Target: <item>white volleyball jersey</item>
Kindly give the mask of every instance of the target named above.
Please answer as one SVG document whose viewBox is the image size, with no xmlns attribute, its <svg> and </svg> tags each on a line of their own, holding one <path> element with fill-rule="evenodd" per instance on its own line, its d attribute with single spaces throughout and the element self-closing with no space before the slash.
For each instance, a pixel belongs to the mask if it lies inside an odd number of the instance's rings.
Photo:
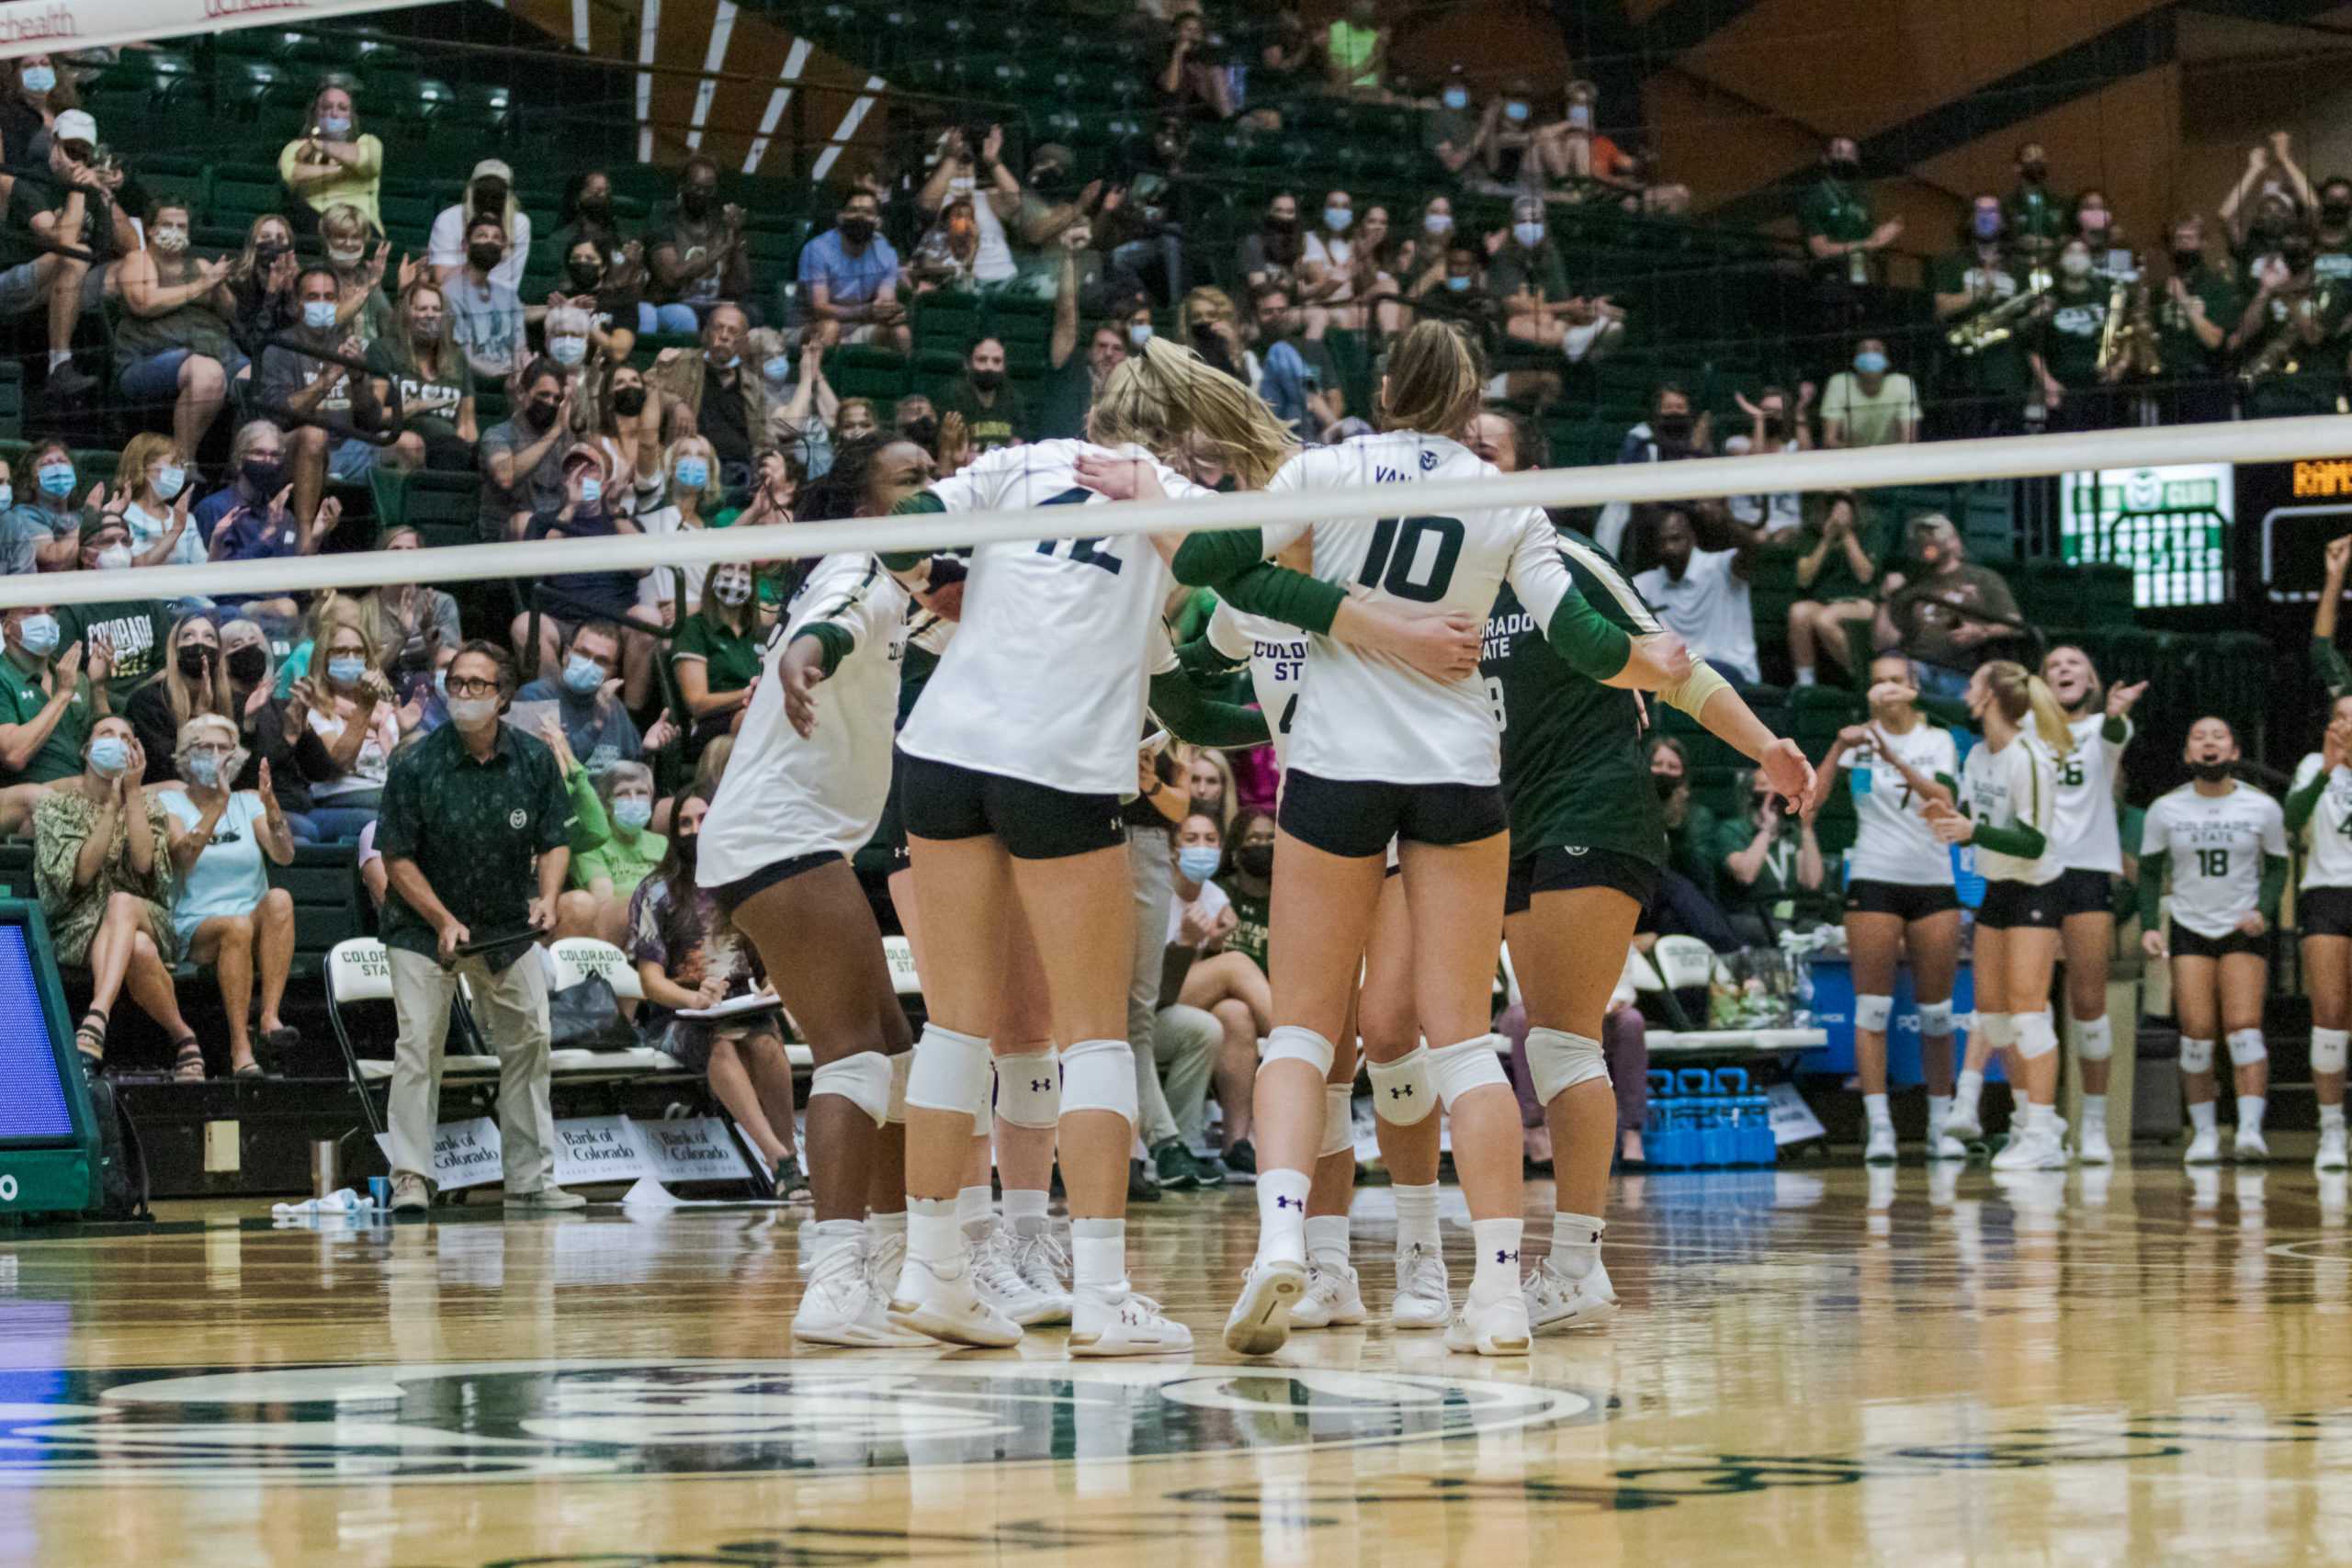
<svg viewBox="0 0 2352 1568">
<path fill-rule="evenodd" d="M 1088 537 L 1077 511 L 1043 513 L 1040 527 L 1068 526 L 1063 536 L 982 545 L 973 552 L 957 629 L 900 734 L 899 746 L 908 754 L 1075 793 L 1115 795 L 1133 792 L 1148 677 L 1176 667 L 1160 614 L 1171 583 L 1158 550 L 1143 536 Z M 1105 498 L 1077 484 L 1074 462 L 1088 453 L 1152 459 L 1140 446 L 1114 451 L 1079 441 L 1058 440 L 992 451 L 930 490 L 952 512 L 1096 505 Z M 1211 493 L 1156 463 L 1159 481 L 1171 499 Z"/>
<path fill-rule="evenodd" d="M 871 839 L 882 815 L 890 780 L 893 730 L 908 622 L 909 595 L 874 556 L 861 553 L 827 556 L 808 574 L 790 605 L 784 626 L 770 641 L 761 681 L 736 739 L 734 752 L 703 825 L 695 879 L 704 887 L 719 887 L 783 860 L 830 851 L 852 856 Z M 786 648 L 804 630 L 820 624 L 835 627 L 852 638 L 852 649 L 814 691 L 815 731 L 804 740 L 786 716 L 780 666 Z"/>
<path fill-rule="evenodd" d="M 2057 801 L 2048 856 L 2067 871 L 2077 869 L 2120 874 L 2122 870 L 2118 817 L 2113 792 L 2116 766 L 2133 735 L 2128 717 L 2123 720 L 2125 738 L 2119 743 L 2104 739 L 2105 716 L 2099 713 L 2070 722 L 2075 743 L 2073 752 L 2056 759 Z"/>
<path fill-rule="evenodd" d="M 1988 742 L 1972 750 L 1962 768 L 1961 801 L 1979 827 L 2030 827 L 2049 838 L 2055 814 L 2057 759 L 2046 745 L 2031 735 L 2020 734 L 1996 753 Z M 2038 859 L 2027 860 L 1980 846 L 1975 851 L 1976 870 L 1988 882 L 2003 881 L 2041 886 L 2056 879 L 2065 868 L 2047 850 Z"/>
<path fill-rule="evenodd" d="M 1314 576 L 1379 601 L 1421 611 L 1458 610 L 1483 623 L 1506 579 L 1539 626 L 1547 625 L 1563 601 L 1577 594 L 1549 520 L 1536 507 L 1512 506 L 1439 516 L 1413 514 L 1412 486 L 1494 476 L 1499 471 L 1450 439 L 1408 432 L 1365 435 L 1295 456 L 1269 482 L 1269 492 L 1396 486 L 1398 516 L 1275 526 L 1262 531 L 1268 557 L 1311 531 Z M 1314 637 L 1288 748 L 1290 764 L 1321 778 L 1407 784 L 1498 784 L 1501 739 L 1491 702 L 1478 675 L 1446 683 L 1328 637 Z"/>
<path fill-rule="evenodd" d="M 1950 848 L 1927 826 L 1923 802 L 1917 798 L 1899 769 L 1871 743 L 1840 754 L 1839 767 L 1849 771 L 1848 783 L 1858 819 L 1858 832 L 1851 852 L 1849 881 L 1871 881 L 1901 885 L 1951 886 L 1954 881 Z M 1959 771 L 1956 747 L 1951 731 L 1922 722 L 1905 735 L 1888 734 L 1896 754 L 1920 775 L 1956 781 Z"/>
<path fill-rule="evenodd" d="M 2225 937 L 2247 915 L 2258 910 L 2260 882 L 2265 858 L 2287 854 L 2282 809 L 2276 801 L 2249 784 L 2234 781 L 2228 795 L 2207 797 L 2187 784 L 2160 797 L 2147 811 L 2142 854 L 2164 853 L 2170 858 L 2171 919 L 2190 931 L 2208 938 Z"/>
<path fill-rule="evenodd" d="M 2305 855 L 2301 883 L 2301 887 L 2352 887 L 2352 767 L 2338 765 L 2332 773 L 2302 831 Z M 2323 760 L 2318 752 L 2304 756 L 2294 774 L 2290 793 L 2299 793 L 2319 776 Z"/>
<path fill-rule="evenodd" d="M 1267 723 L 1279 770 L 1286 766 L 1289 737 L 1303 683 L 1311 638 L 1304 629 L 1240 611 L 1220 601 L 1213 613 L 1206 634 L 1212 647 L 1229 660 L 1247 660 L 1254 698 Z"/>
</svg>

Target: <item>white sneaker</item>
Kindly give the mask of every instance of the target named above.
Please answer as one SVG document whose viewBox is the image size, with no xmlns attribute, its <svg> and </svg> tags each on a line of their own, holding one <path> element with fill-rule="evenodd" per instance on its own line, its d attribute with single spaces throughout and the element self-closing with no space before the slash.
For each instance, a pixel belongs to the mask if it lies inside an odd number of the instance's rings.
<svg viewBox="0 0 2352 1568">
<path fill-rule="evenodd" d="M 408 1214 L 423 1215 L 429 1211 L 431 1203 L 430 1190 L 424 1178 L 413 1172 L 397 1171 L 392 1179 L 391 1213 L 396 1215 Z"/>
<path fill-rule="evenodd" d="M 1956 1100 L 1947 1115 L 1943 1125 L 1945 1134 L 1964 1143 L 1983 1139 L 1980 1105 Z"/>
<path fill-rule="evenodd" d="M 971 1269 L 978 1295 L 1009 1320 L 1024 1327 L 1067 1318 L 1066 1298 L 1058 1301 L 1034 1289 L 1022 1274 L 1016 1263 L 1020 1244 L 1006 1226 L 998 1225 L 973 1249 Z"/>
<path fill-rule="evenodd" d="M 1312 1329 L 1334 1326 L 1355 1326 L 1365 1323 L 1367 1313 L 1361 1294 L 1359 1276 L 1353 1269 L 1343 1264 L 1335 1268 L 1309 1260 L 1306 1292 L 1290 1312 L 1290 1324 L 1294 1329 Z"/>
<path fill-rule="evenodd" d="M 2057 1136 L 2050 1133 L 2029 1131 L 2012 1139 L 1991 1161 L 1992 1169 L 2007 1171 L 2026 1170 L 2063 1170 L 2067 1163 L 2064 1148 Z"/>
<path fill-rule="evenodd" d="M 1391 1327 L 1397 1330 L 1430 1330 L 1446 1328 L 1453 1315 L 1449 1280 L 1442 1257 L 1417 1243 L 1396 1254 L 1396 1290 L 1392 1303 Z"/>
<path fill-rule="evenodd" d="M 892 1325 L 870 1278 L 868 1250 L 864 1245 L 838 1247 L 817 1261 L 792 1324 L 792 1337 L 807 1343 L 858 1348 L 918 1347 L 933 1343 L 926 1337 Z"/>
<path fill-rule="evenodd" d="M 986 1348 L 1007 1348 L 1021 1342 L 1023 1329 L 979 1294 L 969 1258 L 941 1267 L 909 1254 L 887 1308 L 891 1324 L 944 1342 Z"/>
<path fill-rule="evenodd" d="M 1016 1232 L 1010 1234 L 1013 1267 L 1026 1287 L 1051 1304 L 1051 1315 L 1035 1320 L 1041 1323 L 1070 1323 L 1073 1308 L 1070 1259 L 1049 1224 L 1043 1230 L 1024 1237 Z"/>
<path fill-rule="evenodd" d="M 1291 1308 L 1306 1291 L 1307 1272 L 1303 1263 L 1282 1259 L 1255 1262 L 1245 1273 L 1243 1291 L 1229 1314 L 1223 1337 L 1225 1345 L 1237 1355 L 1265 1356 L 1280 1349 L 1289 1337 Z"/>
<path fill-rule="evenodd" d="M 1866 1165 L 1894 1164 L 1898 1156 L 1898 1145 L 1895 1133 L 1891 1123 L 1874 1123 L 1870 1126 L 1864 1157 Z"/>
<path fill-rule="evenodd" d="M 1532 1332 L 1540 1336 L 1603 1327 L 1616 1314 L 1620 1307 L 1604 1266 L 1597 1258 L 1593 1270 L 1581 1280 L 1571 1280 L 1554 1269 L 1548 1258 L 1538 1264 L 1521 1284 Z"/>
<path fill-rule="evenodd" d="M 1449 1351 L 1491 1357 L 1523 1356 L 1529 1354 L 1532 1337 L 1528 1307 L 1522 1290 L 1512 1290 L 1483 1303 L 1474 1294 L 1449 1324 L 1444 1340 Z"/>
<path fill-rule="evenodd" d="M 2218 1128 L 2196 1132 L 2184 1153 L 2184 1163 L 2191 1166 L 2217 1164 L 2220 1157 L 2220 1144 Z"/>
<path fill-rule="evenodd" d="M 2111 1166 L 2115 1159 L 2104 1122 L 2086 1124 L 2077 1136 L 2076 1158 L 2084 1165 Z"/>
<path fill-rule="evenodd" d="M 1948 1125 L 1932 1132 L 1928 1143 L 1928 1158 L 1930 1162 L 1964 1162 L 1968 1156 L 1967 1147 L 1960 1139 L 1951 1134 Z"/>
<path fill-rule="evenodd" d="M 1079 1290 L 1074 1294 L 1069 1351 L 1074 1359 L 1189 1354 L 1194 1342 L 1188 1327 L 1167 1317 L 1158 1303 L 1123 1285 L 1117 1291 Z"/>
<path fill-rule="evenodd" d="M 2263 1163 L 2268 1161 L 2269 1154 L 2266 1140 L 2260 1128 L 2239 1127 L 2235 1132 L 2233 1149 L 2233 1158 L 2239 1163 Z"/>
<path fill-rule="evenodd" d="M 904 1265 L 907 1253 L 907 1234 L 901 1227 L 894 1232 L 877 1233 L 869 1229 L 866 1239 L 865 1266 L 870 1291 L 877 1304 L 884 1312 Z"/>
<path fill-rule="evenodd" d="M 2347 1169 L 2347 1136 L 2345 1127 L 2323 1128 L 2313 1167 L 2315 1172 L 2340 1172 Z"/>
</svg>

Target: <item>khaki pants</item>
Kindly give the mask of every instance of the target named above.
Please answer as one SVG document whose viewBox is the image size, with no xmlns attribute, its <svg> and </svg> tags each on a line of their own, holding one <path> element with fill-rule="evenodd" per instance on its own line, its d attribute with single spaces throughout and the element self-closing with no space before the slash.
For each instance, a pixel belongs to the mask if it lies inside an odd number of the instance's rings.
<svg viewBox="0 0 2352 1568">
<path fill-rule="evenodd" d="M 550 1095 L 549 1030 L 547 986 L 538 953 L 529 951 L 502 971 L 492 971 L 481 957 L 460 958 L 455 969 L 444 969 L 435 959 L 395 947 L 389 950 L 398 1024 L 390 1105 L 392 1168 L 430 1176 L 445 1040 L 460 975 L 469 983 L 472 1008 L 489 1044 L 501 1057 L 498 1100 L 505 1190 L 513 1195 L 553 1187 L 552 1155 L 555 1140 Z"/>
</svg>

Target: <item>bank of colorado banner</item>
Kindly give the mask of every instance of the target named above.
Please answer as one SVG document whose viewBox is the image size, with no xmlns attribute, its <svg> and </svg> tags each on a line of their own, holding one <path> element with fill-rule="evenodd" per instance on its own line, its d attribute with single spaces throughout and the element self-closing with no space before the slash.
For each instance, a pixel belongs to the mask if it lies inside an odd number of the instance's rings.
<svg viewBox="0 0 2352 1568">
<path fill-rule="evenodd" d="M 55 51 L 60 52 L 257 26 L 293 26 L 430 3 L 434 0 L 0 0 L 0 59 Z"/>
</svg>

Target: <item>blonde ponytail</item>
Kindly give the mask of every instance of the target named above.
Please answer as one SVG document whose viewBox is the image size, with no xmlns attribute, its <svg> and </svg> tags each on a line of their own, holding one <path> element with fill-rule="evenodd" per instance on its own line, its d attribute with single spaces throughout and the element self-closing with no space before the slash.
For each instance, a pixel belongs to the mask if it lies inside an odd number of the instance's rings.
<svg viewBox="0 0 2352 1568">
<path fill-rule="evenodd" d="M 1242 383 L 1214 367 L 1190 349 L 1154 337 L 1112 370 L 1088 417 L 1088 439 L 1103 446 L 1136 444 L 1172 464 L 1191 446 L 1204 451 L 1233 474 L 1242 489 L 1261 489 L 1297 449 L 1292 429 Z"/>
<path fill-rule="evenodd" d="M 2044 681 L 2037 674 L 2029 674 L 2027 681 L 2030 705 L 2036 731 L 2045 745 L 2057 756 L 2068 755 L 2075 748 L 2075 738 L 2064 710 Z"/>
<path fill-rule="evenodd" d="M 2030 722 L 2038 738 L 2057 755 L 2066 755 L 2074 750 L 2074 737 L 2064 710 L 2041 678 L 2013 660 L 1994 660 L 1982 667 L 1989 693 L 2004 717 L 2022 731 Z"/>
<path fill-rule="evenodd" d="M 1426 318 L 1410 328 L 1390 351 L 1379 397 L 1381 428 L 1453 437 L 1461 435 L 1480 410 L 1485 380 L 1476 351 L 1464 333 L 1446 322 Z"/>
</svg>

